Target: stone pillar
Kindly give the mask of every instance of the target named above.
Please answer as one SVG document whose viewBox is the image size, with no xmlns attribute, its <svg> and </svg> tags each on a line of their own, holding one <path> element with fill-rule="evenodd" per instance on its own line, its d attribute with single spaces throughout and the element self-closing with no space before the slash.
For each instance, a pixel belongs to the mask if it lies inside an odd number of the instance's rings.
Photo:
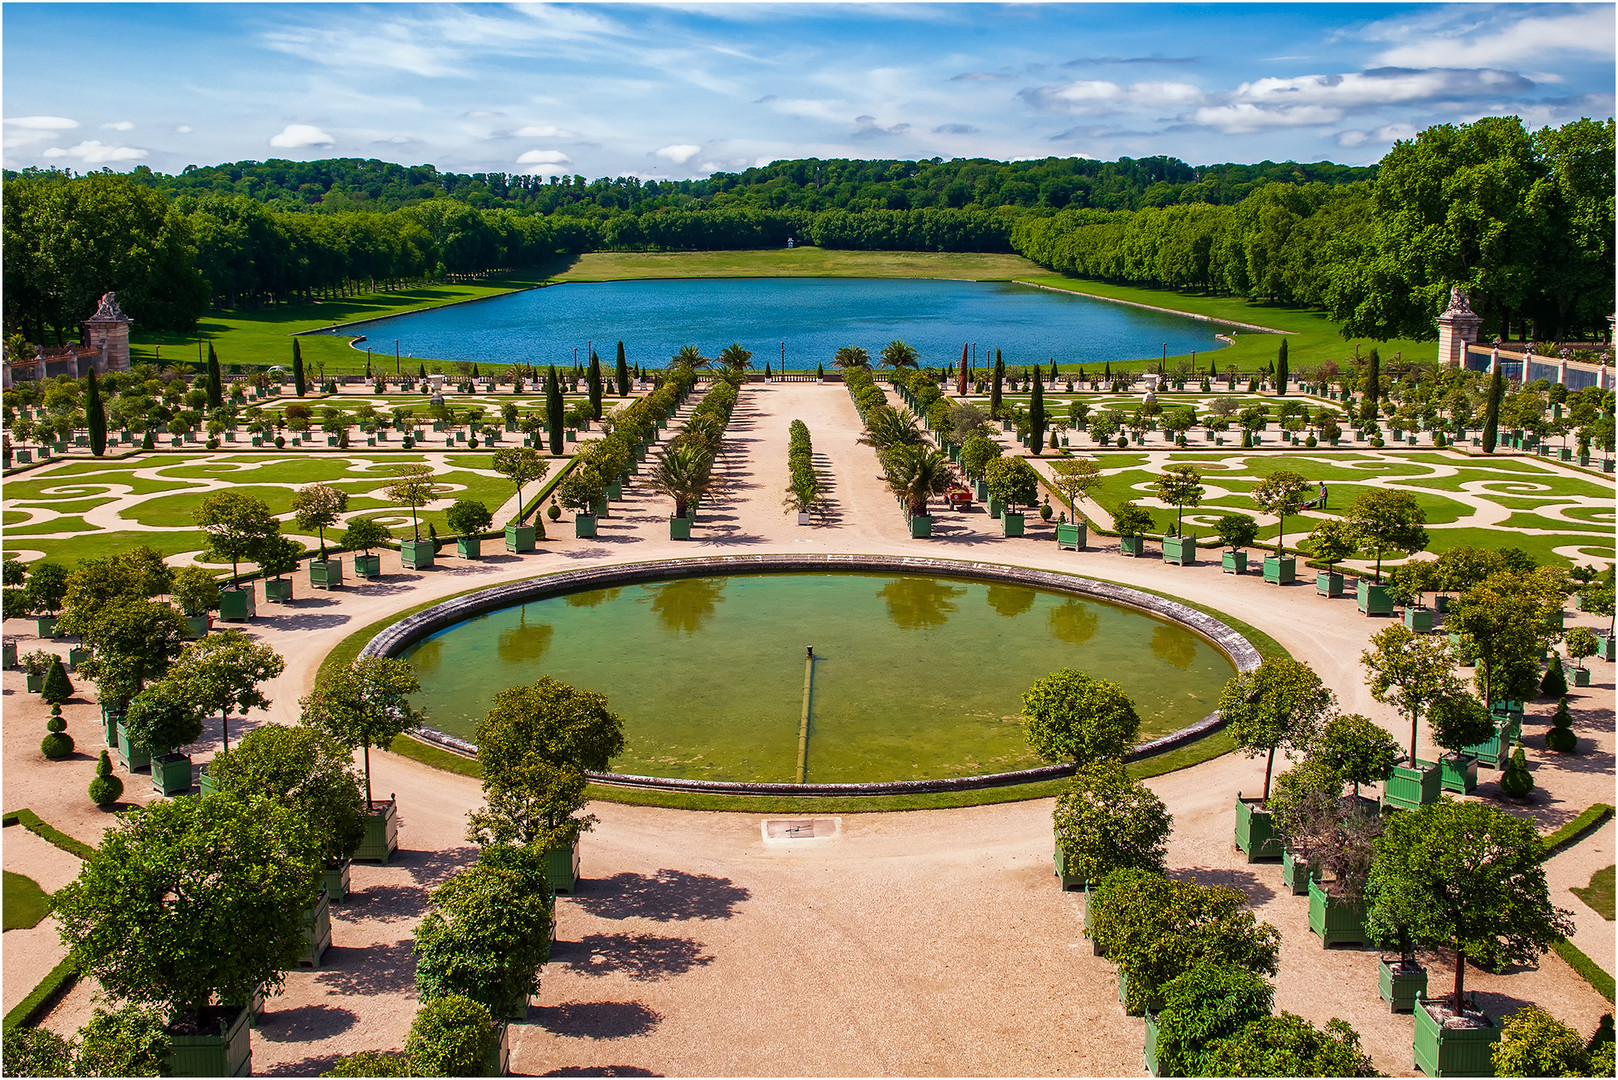
<svg viewBox="0 0 1618 1080">
<path fill-rule="evenodd" d="M 113 291 L 102 296 L 98 309 L 84 324 L 84 345 L 95 350 L 99 354 L 92 360 L 98 372 L 104 374 L 111 371 L 126 371 L 130 368 L 129 335 L 133 320 L 121 311 Z"/>
<path fill-rule="evenodd" d="M 1468 346 L 1477 340 L 1482 320 L 1470 309 L 1469 298 L 1464 290 L 1457 286 L 1452 288 L 1449 306 L 1438 318 L 1438 359 L 1441 366 L 1447 368 L 1464 367 Z"/>
<path fill-rule="evenodd" d="M 1492 376 L 1498 368 L 1499 364 L 1499 349 L 1496 347 L 1491 349 L 1488 373 Z"/>
<path fill-rule="evenodd" d="M 1559 359 L 1557 366 L 1556 382 L 1564 386 L 1567 384 L 1568 360 L 1565 355 Z"/>
</svg>

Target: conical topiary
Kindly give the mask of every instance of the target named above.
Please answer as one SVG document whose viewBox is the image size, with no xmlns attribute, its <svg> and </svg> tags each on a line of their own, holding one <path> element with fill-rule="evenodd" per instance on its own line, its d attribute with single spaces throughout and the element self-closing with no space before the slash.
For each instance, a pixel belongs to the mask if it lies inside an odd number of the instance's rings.
<svg viewBox="0 0 1618 1080">
<path fill-rule="evenodd" d="M 96 770 L 96 776 L 91 782 L 88 789 L 89 796 L 96 805 L 104 808 L 116 804 L 122 796 L 124 789 L 123 783 L 114 773 L 112 764 L 107 749 L 102 749 Z"/>
<path fill-rule="evenodd" d="M 1568 688 L 1567 682 L 1561 661 L 1560 654 L 1553 653 L 1548 667 L 1540 686 L 1540 695 L 1557 699 L 1566 695 Z"/>
<path fill-rule="evenodd" d="M 56 705 L 66 702 L 73 695 L 74 689 L 59 656 L 53 660 L 44 680 L 41 696 L 44 701 Z"/>
<path fill-rule="evenodd" d="M 1553 726 L 1546 734 L 1546 746 L 1548 750 L 1564 753 L 1576 752 L 1577 746 L 1577 739 L 1572 729 L 1572 721 L 1565 694 L 1560 698 L 1557 711 L 1553 719 Z"/>
<path fill-rule="evenodd" d="M 1508 796 L 1515 798 L 1524 798 L 1534 789 L 1535 782 L 1527 767 L 1524 749 L 1519 747 L 1514 752 L 1500 778 L 1501 790 Z"/>
<path fill-rule="evenodd" d="M 61 707 L 59 703 L 52 703 L 52 716 L 47 723 L 48 733 L 41 742 L 41 751 L 47 759 L 56 760 L 64 758 L 72 754 L 75 747 L 74 741 L 65 731 L 67 724 L 61 716 Z"/>
</svg>

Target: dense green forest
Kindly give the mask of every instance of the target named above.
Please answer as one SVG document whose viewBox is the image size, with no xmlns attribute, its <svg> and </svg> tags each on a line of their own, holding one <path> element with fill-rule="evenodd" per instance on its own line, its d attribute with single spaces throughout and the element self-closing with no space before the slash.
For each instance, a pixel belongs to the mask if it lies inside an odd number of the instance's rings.
<svg viewBox="0 0 1618 1080">
<path fill-rule="evenodd" d="M 799 160 L 687 181 L 461 174 L 354 159 L 190 167 L 177 176 L 29 170 L 6 174 L 3 206 L 6 338 L 60 342 L 111 288 L 145 328 L 187 331 L 208 308 L 236 308 L 540 265 L 558 255 L 601 250 L 712 250 L 784 246 L 787 240 L 840 249 L 1015 252 L 1061 273 L 1135 285 L 1185 289 L 1323 309 L 1352 337 L 1428 337 L 1453 285 L 1467 286 L 1488 334 L 1563 341 L 1606 332 L 1613 297 L 1614 127 L 1610 118 L 1529 132 L 1515 116 L 1431 128 L 1394 148 L 1376 167 L 1281 163 L 1192 167 L 1174 158 L 926 161 Z"/>
</svg>

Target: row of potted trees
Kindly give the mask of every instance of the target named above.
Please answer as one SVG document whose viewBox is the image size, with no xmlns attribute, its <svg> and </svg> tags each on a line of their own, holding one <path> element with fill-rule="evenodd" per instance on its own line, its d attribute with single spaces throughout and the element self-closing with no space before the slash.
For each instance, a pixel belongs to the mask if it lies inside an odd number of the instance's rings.
<svg viewBox="0 0 1618 1080">
<path fill-rule="evenodd" d="M 789 427 L 788 464 L 789 483 L 786 490 L 784 502 L 787 512 L 798 514 L 798 524 L 809 524 L 814 514 L 824 512 L 826 497 L 826 485 L 814 466 L 811 436 L 808 427 L 800 420 L 794 418 Z"/>
</svg>

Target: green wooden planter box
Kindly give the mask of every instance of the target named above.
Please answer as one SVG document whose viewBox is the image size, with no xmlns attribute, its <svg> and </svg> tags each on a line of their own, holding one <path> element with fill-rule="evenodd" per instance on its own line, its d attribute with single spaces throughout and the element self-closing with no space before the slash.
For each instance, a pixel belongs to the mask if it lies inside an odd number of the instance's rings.
<svg viewBox="0 0 1618 1080">
<path fill-rule="evenodd" d="M 391 797 L 388 801 L 373 801 L 366 817 L 366 836 L 352 857 L 353 861 L 374 861 L 386 865 L 398 847 L 397 802 Z"/>
<path fill-rule="evenodd" d="M 1576 687 L 1589 687 L 1591 684 L 1591 675 L 1590 670 L 1581 667 L 1577 667 L 1572 671 L 1573 679 L 1573 685 Z"/>
<path fill-rule="evenodd" d="M 150 759 L 150 765 L 154 791 L 159 795 L 167 797 L 188 792 L 192 787 L 192 763 L 189 755 L 179 754 L 171 754 Z"/>
<path fill-rule="evenodd" d="M 1436 764 L 1418 761 L 1413 769 L 1408 763 L 1393 765 L 1384 784 L 1383 805 L 1409 810 L 1417 809 L 1422 805 L 1439 801 L 1442 790 L 1442 779 L 1440 770 Z"/>
<path fill-rule="evenodd" d="M 1393 603 L 1388 586 L 1378 585 L 1362 579 L 1357 582 L 1356 596 L 1358 609 L 1367 616 L 1382 615 L 1391 615 L 1393 611 Z"/>
<path fill-rule="evenodd" d="M 219 789 L 217 782 L 208 770 L 208 764 L 206 763 L 199 767 L 198 780 L 199 794 L 206 795 L 217 793 Z"/>
<path fill-rule="evenodd" d="M 1320 938 L 1324 948 L 1339 944 L 1369 945 L 1365 927 L 1365 905 L 1363 901 L 1351 901 L 1332 897 L 1322 883 L 1312 880 L 1308 884 L 1310 930 Z"/>
<path fill-rule="evenodd" d="M 457 553 L 461 559 L 475 559 L 481 557 L 481 538 L 477 536 L 462 536 L 457 539 Z"/>
<path fill-rule="evenodd" d="M 594 514 L 575 514 L 575 538 L 592 538 L 596 537 L 597 520 Z"/>
<path fill-rule="evenodd" d="M 196 640 L 206 636 L 212 625 L 212 619 L 207 613 L 196 615 L 190 615 L 184 616 L 187 626 L 187 637 L 191 640 Z"/>
<path fill-rule="evenodd" d="M 1478 758 L 1468 755 L 1458 756 L 1446 754 L 1440 756 L 1440 764 L 1442 771 L 1442 786 L 1444 790 L 1470 795 L 1477 787 Z"/>
<path fill-rule="evenodd" d="M 909 529 L 910 537 L 914 539 L 925 539 L 931 537 L 933 520 L 931 515 L 913 515 L 909 521 Z M 1008 523 L 1011 515 L 1006 515 Z M 1009 531 L 1009 522 L 1006 527 Z M 1008 530 L 1007 535 L 1011 535 Z"/>
<path fill-rule="evenodd" d="M 688 517 L 683 517 L 672 515 L 668 518 L 670 540 L 689 540 L 691 535 L 692 519 Z"/>
<path fill-rule="evenodd" d="M 148 769 L 151 765 L 151 756 L 147 748 L 132 742 L 121 719 L 116 727 L 118 755 L 126 770 L 132 773 L 142 769 Z"/>
<path fill-rule="evenodd" d="M 1279 557 L 1272 555 L 1265 557 L 1263 565 L 1263 580 L 1268 583 L 1281 584 L 1290 584 L 1296 580 L 1296 558 L 1291 556 Z"/>
<path fill-rule="evenodd" d="M 90 651 L 86 648 L 79 646 L 71 646 L 68 651 L 66 667 L 68 672 L 75 672 L 83 662 L 89 659 Z"/>
<path fill-rule="evenodd" d="M 499 1077 L 508 1076 L 510 1072 L 511 1033 L 509 1024 L 496 1022 L 496 1037 L 485 1064 L 485 1075 Z"/>
<path fill-rule="evenodd" d="M 42 639 L 55 639 L 57 635 L 57 616 L 41 616 L 36 619 L 36 635 Z"/>
<path fill-rule="evenodd" d="M 1429 1013 L 1427 1000 L 1421 1000 L 1415 1006 L 1414 1057 L 1416 1066 L 1429 1077 L 1491 1077 L 1495 1075 L 1492 1056 L 1493 1046 L 1499 1041 L 1500 1033 L 1498 1026 L 1492 1022 L 1486 1028 L 1445 1028 Z"/>
<path fill-rule="evenodd" d="M 1059 550 L 1065 549 L 1080 550 L 1087 546 L 1087 525 L 1074 523 L 1059 523 L 1056 527 L 1056 539 Z"/>
<path fill-rule="evenodd" d="M 609 510 L 609 500 L 604 493 L 601 498 L 597 500 L 593 509 L 594 514 L 597 518 L 608 516 Z"/>
<path fill-rule="evenodd" d="M 322 887 L 332 903 L 340 902 L 346 899 L 351 885 L 351 860 L 342 858 L 336 865 L 327 867 L 322 873 L 321 883 Z"/>
<path fill-rule="evenodd" d="M 309 579 L 311 587 L 324 588 L 341 587 L 343 580 L 342 560 L 338 559 L 311 560 L 309 564 Z"/>
<path fill-rule="evenodd" d="M 1292 851 L 1284 850 L 1282 861 L 1282 881 L 1292 895 L 1308 895 L 1311 881 L 1318 877 L 1319 869 L 1312 863 L 1305 863 L 1298 860 Z"/>
<path fill-rule="evenodd" d="M 1004 511 L 1001 516 L 1004 536 L 1010 538 L 1023 537 L 1025 533 L 1025 515 L 1020 512 Z M 930 533 L 930 519 L 929 521 L 929 535 Z"/>
<path fill-rule="evenodd" d="M 44 681 L 46 677 L 46 673 L 25 673 L 26 690 L 31 693 L 41 693 L 43 689 Z"/>
<path fill-rule="evenodd" d="M 1224 550 L 1222 554 L 1221 564 L 1223 573 L 1236 574 L 1245 574 L 1247 570 L 1247 553 L 1243 551 Z"/>
<path fill-rule="evenodd" d="M 1440 614 L 1446 614 L 1449 610 L 1450 602 L 1451 598 L 1445 594 L 1439 594 L 1434 599 L 1434 610 Z"/>
<path fill-rule="evenodd" d="M 1399 958 L 1395 958 L 1390 962 L 1389 958 L 1382 957 L 1379 964 L 1379 991 L 1383 1000 L 1388 1002 L 1391 1012 L 1412 1012 L 1418 1000 L 1425 995 L 1427 984 L 1427 970 L 1418 964 L 1411 964 L 1407 970 Z"/>
<path fill-rule="evenodd" d="M 1158 1026 L 1157 1017 L 1148 1011 L 1144 1019 L 1144 1041 L 1143 1052 L 1145 1065 L 1149 1075 L 1155 1077 L 1159 1075 L 1158 1071 L 1157 1050 Z"/>
<path fill-rule="evenodd" d="M 1508 728 L 1503 728 L 1490 738 L 1480 743 L 1466 748 L 1465 753 L 1476 759 L 1476 763 L 1497 769 L 1502 767 L 1502 763 L 1510 757 L 1512 740 Z"/>
<path fill-rule="evenodd" d="M 1122 555 L 1130 557 L 1141 557 L 1146 551 L 1146 542 L 1144 538 L 1139 536 L 1120 536 L 1120 551 Z"/>
<path fill-rule="evenodd" d="M 1280 860 L 1283 854 L 1281 841 L 1274 831 L 1272 815 L 1260 807 L 1260 799 L 1243 799 L 1238 792 L 1236 811 L 1235 844 L 1245 855 L 1249 863 L 1265 860 Z"/>
<path fill-rule="evenodd" d="M 985 502 L 989 499 L 986 481 L 982 479 L 973 480 L 973 490 L 974 500 L 980 502 Z"/>
<path fill-rule="evenodd" d="M 1183 537 L 1164 537 L 1163 544 L 1162 558 L 1164 562 L 1182 566 L 1197 564 L 1197 542 L 1195 536 Z"/>
<path fill-rule="evenodd" d="M 356 576 L 362 579 L 371 580 L 381 577 L 380 556 L 375 554 L 359 554 L 354 556 L 354 571 Z"/>
<path fill-rule="evenodd" d="M 412 539 L 400 541 L 401 564 L 405 569 L 419 570 L 432 567 L 436 553 L 434 543 L 430 540 L 419 540 Z"/>
<path fill-rule="evenodd" d="M 251 1075 L 251 1041 L 248 1009 L 237 1006 L 232 1014 L 220 1022 L 218 1030 L 204 1034 L 169 1034 L 171 1046 L 167 1063 L 169 1075 L 180 1077 L 230 1077 Z"/>
<path fill-rule="evenodd" d="M 305 950 L 299 961 L 300 966 L 318 969 L 322 958 L 332 941 L 329 894 L 323 888 L 316 902 L 304 915 L 304 928 Z"/>
<path fill-rule="evenodd" d="M 1344 590 L 1344 580 L 1341 574 L 1326 572 L 1317 572 L 1316 579 L 1317 595 L 1333 598 L 1341 596 Z"/>
<path fill-rule="evenodd" d="M 293 599 L 293 583 L 291 578 L 270 578 L 263 580 L 265 599 L 267 603 L 287 603 Z"/>
<path fill-rule="evenodd" d="M 507 552 L 526 553 L 535 550 L 537 537 L 537 528 L 530 525 L 506 525 L 505 530 L 505 544 Z"/>
<path fill-rule="evenodd" d="M 1432 609 L 1407 606 L 1403 610 L 1403 624 L 1406 628 L 1419 633 L 1429 632 L 1433 629 L 1434 613 Z"/>
<path fill-rule="evenodd" d="M 998 519 L 1001 515 L 1004 509 L 1004 504 L 991 496 L 987 501 L 988 512 L 992 518 Z"/>
<path fill-rule="evenodd" d="M 1085 935 L 1090 940 L 1092 955 L 1105 957 L 1106 951 L 1093 936 L 1095 905 L 1095 900 L 1088 882 L 1084 887 L 1084 913 L 1083 924 Z"/>
<path fill-rule="evenodd" d="M 607 486 L 606 493 L 606 497 L 610 500 L 622 500 L 622 479 L 615 479 Z"/>
<path fill-rule="evenodd" d="M 1065 854 L 1060 846 L 1059 837 L 1054 844 L 1053 862 L 1055 875 L 1059 877 L 1062 891 L 1085 890 L 1088 896 L 1088 882 L 1082 877 L 1076 874 L 1069 873 Z"/>
<path fill-rule="evenodd" d="M 552 849 L 546 853 L 545 860 L 547 878 L 554 892 L 575 893 L 579 877 L 580 862 L 579 845 L 577 840 L 569 849 Z"/>
</svg>

